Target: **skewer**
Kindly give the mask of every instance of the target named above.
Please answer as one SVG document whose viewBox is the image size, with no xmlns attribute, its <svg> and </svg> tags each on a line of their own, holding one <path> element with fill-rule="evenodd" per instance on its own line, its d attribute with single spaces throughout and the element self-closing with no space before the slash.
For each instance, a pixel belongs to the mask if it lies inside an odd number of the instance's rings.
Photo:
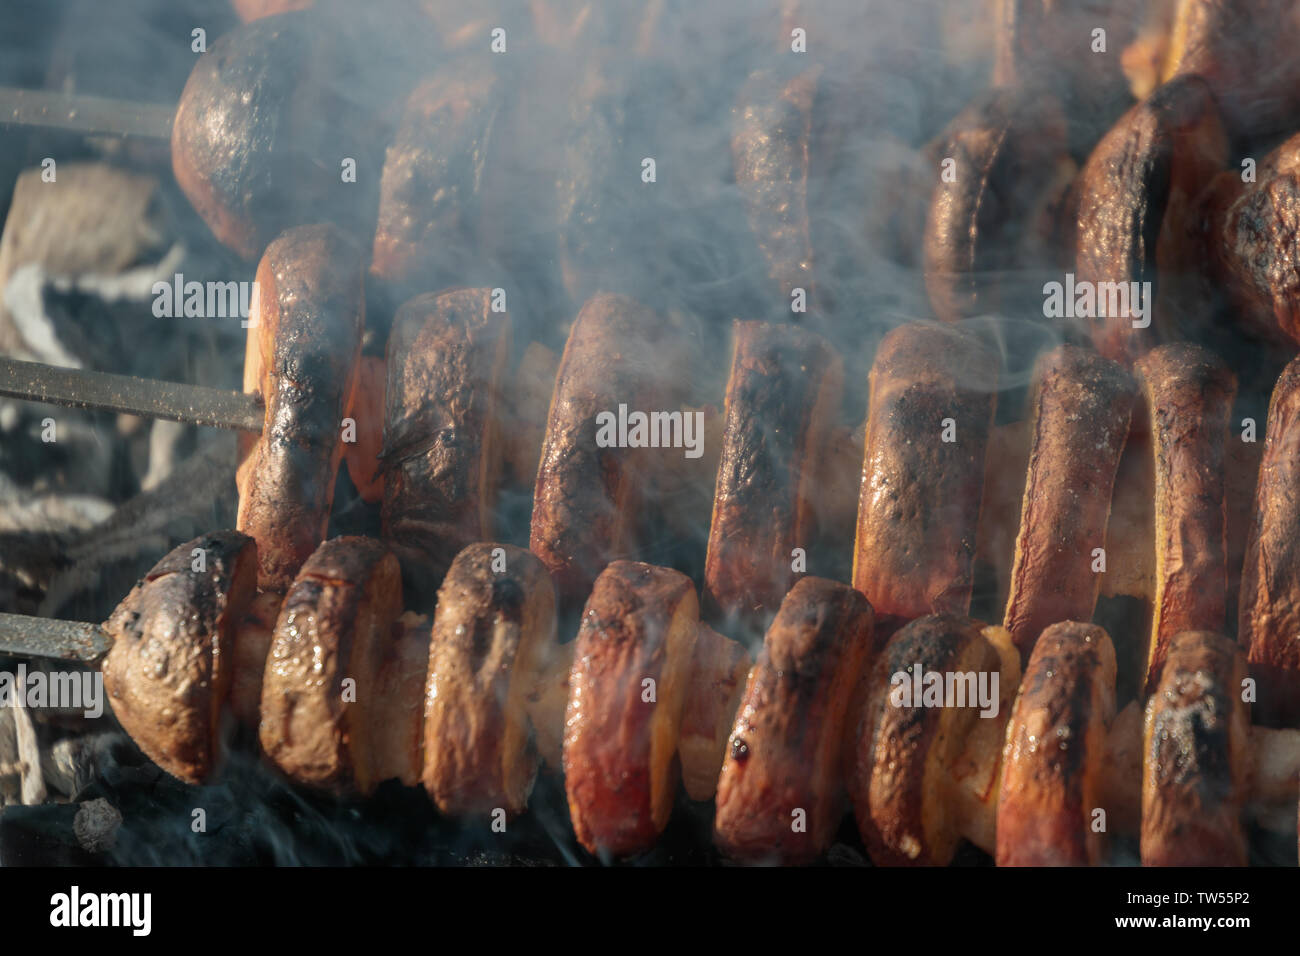
<svg viewBox="0 0 1300 956">
<path fill-rule="evenodd" d="M 113 641 L 99 625 L 0 612 L 0 654 L 74 661 L 95 665 L 111 650 Z"/>
<path fill-rule="evenodd" d="M 80 408 L 97 408 L 186 423 L 260 433 L 264 417 L 260 400 L 242 393 L 100 372 L 66 369 L 0 357 L 0 396 Z M 100 135 L 170 139 L 175 110 L 173 106 L 92 96 L 0 86 L 0 126 L 39 126 Z"/>
<path fill-rule="evenodd" d="M 172 106 L 83 95 L 0 86 L 0 125 L 39 126 L 97 135 L 130 136 L 167 140 L 171 138 L 174 110 Z"/>
<path fill-rule="evenodd" d="M 79 408 L 95 408 L 198 425 L 261 433 L 265 412 L 260 397 L 246 393 L 103 372 L 64 368 L 0 357 L 0 396 Z"/>
<path fill-rule="evenodd" d="M 59 368 L 0 357 L 0 396 L 81 408 L 95 408 L 187 423 L 260 433 L 263 419 L 260 401 L 243 393 L 99 372 Z M 131 136 L 170 140 L 174 108 L 167 105 L 0 86 L 0 126 L 39 126 L 100 135 Z"/>
</svg>

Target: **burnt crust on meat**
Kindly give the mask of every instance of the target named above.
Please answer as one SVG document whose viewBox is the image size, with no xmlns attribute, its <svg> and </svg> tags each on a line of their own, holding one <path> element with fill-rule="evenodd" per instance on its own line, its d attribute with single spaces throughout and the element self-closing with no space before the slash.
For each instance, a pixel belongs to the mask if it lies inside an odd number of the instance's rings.
<svg viewBox="0 0 1300 956">
<path fill-rule="evenodd" d="M 1163 83 L 1177 76 L 1193 74 L 1205 79 L 1222 105 L 1224 118 L 1238 136 L 1256 136 L 1292 129 L 1300 97 L 1300 68 L 1293 54 L 1300 39 L 1300 13 L 1291 0 L 1183 0 L 1178 6 L 1161 75 Z"/>
<path fill-rule="evenodd" d="M 1131 108 L 1098 143 L 1077 178 L 1076 281 L 1092 283 L 1099 301 L 1106 284 L 1150 283 L 1151 328 L 1135 327 L 1137 311 L 1130 297 L 1130 314 L 1090 319 L 1093 341 L 1101 355 L 1128 364 L 1157 344 L 1157 333 L 1187 319 L 1180 313 L 1201 310 L 1208 297 L 1202 282 L 1208 263 L 1203 242 L 1196 233 L 1196 199 L 1226 163 L 1227 144 L 1214 95 L 1201 77 L 1183 76 L 1161 86 L 1145 100 Z"/>
<path fill-rule="evenodd" d="M 792 583 L 791 554 L 793 547 L 810 547 L 816 528 L 814 501 L 817 472 L 825 453 L 828 434 L 839 408 L 843 374 L 843 361 L 823 338 L 794 326 L 735 321 L 731 370 L 725 397 L 725 420 L 705 569 L 705 606 L 727 618 L 774 613 Z"/>
<path fill-rule="evenodd" d="M 937 144 L 937 156 L 954 161 L 953 178 L 939 177 L 927 213 L 923 249 L 924 272 L 928 296 L 936 315 L 947 323 L 1000 310 L 1002 304 L 1001 283 L 1018 268 L 1026 268 L 1026 257 L 1044 252 L 1032 243 L 1032 216 L 1044 191 L 1052 187 L 1057 160 L 1065 155 L 1065 120 L 1056 98 L 1038 88 L 994 88 L 976 100 L 952 121 Z"/>
<path fill-rule="evenodd" d="M 418 282 L 424 289 L 464 283 L 479 259 L 476 243 L 487 165 L 504 113 L 504 80 L 499 67 L 488 58 L 465 57 L 443 66 L 418 85 L 408 96 L 399 125 L 386 155 L 381 179 L 378 224 L 374 235 L 372 274 L 401 286 Z"/>
<path fill-rule="evenodd" d="M 634 551 L 638 512 L 652 477 L 653 457 L 638 449 L 597 446 L 597 414 L 616 411 L 621 403 L 635 410 L 676 408 L 674 389 L 669 383 L 674 370 L 664 367 L 664 353 L 670 334 L 654 312 L 623 296 L 599 293 L 586 303 L 573 323 L 558 371 L 536 479 L 529 549 L 544 562 L 554 577 L 562 606 L 571 606 L 587 597 L 593 581 L 607 564 Z"/>
<path fill-rule="evenodd" d="M 1300 273 L 1295 269 L 1300 233 L 1300 135 L 1292 136 L 1259 162 L 1254 183 L 1242 184 L 1240 171 L 1226 171 L 1216 178 L 1206 202 L 1211 231 L 1210 250 L 1217 273 L 1230 294 L 1236 319 L 1244 328 L 1271 342 L 1293 350 L 1300 341 Z"/>
<path fill-rule="evenodd" d="M 983 623 L 960 615 L 940 614 L 918 618 L 902 628 L 889 641 L 870 672 L 853 765 L 848 770 L 849 788 L 857 823 L 872 861 L 879 865 L 948 865 L 962 839 L 949 805 L 949 769 L 979 716 L 977 706 L 953 707 L 894 706 L 892 676 L 901 673 L 909 677 L 918 665 L 926 672 L 999 672 L 999 653 L 982 635 Z"/>
<path fill-rule="evenodd" d="M 237 477 L 240 495 L 237 527 L 259 541 L 259 587 L 283 591 L 325 535 L 342 451 L 341 428 L 357 382 L 364 319 L 363 272 L 359 253 L 342 232 L 326 224 L 291 228 L 268 247 L 259 266 L 245 359 L 244 391 L 260 393 L 267 410 L 262 435 L 243 442 Z"/>
<path fill-rule="evenodd" d="M 602 857 L 626 857 L 649 849 L 667 824 L 676 790 L 678 734 L 698 627 L 698 600 L 691 580 L 679 572 L 638 562 L 616 561 L 597 578 L 584 610 L 574 649 L 563 743 L 563 766 L 569 810 L 576 837 L 583 848 Z"/>
<path fill-rule="evenodd" d="M 1105 861 L 1108 848 L 1105 833 L 1093 832 L 1093 810 L 1101 805 L 1101 775 L 1106 769 L 1107 734 L 1115 713 L 1116 660 L 1113 645 L 1106 631 L 1096 625 L 1063 621 L 1044 630 L 1029 659 L 1007 730 L 996 823 L 998 866 L 1043 866 L 1096 865 Z"/>
<path fill-rule="evenodd" d="M 353 234 L 369 236 L 374 232 L 377 178 L 362 175 L 359 181 L 340 187 L 340 157 L 354 158 L 362 170 L 377 168 L 392 127 L 386 104 L 407 83 L 400 63 L 411 56 L 409 49 L 399 57 L 393 49 L 403 43 L 386 36 L 390 56 L 380 63 L 358 42 L 354 23 L 345 32 L 326 15 L 311 10 L 291 12 L 241 25 L 214 41 L 208 51 L 197 58 L 178 103 L 171 134 L 172 167 L 178 184 L 217 239 L 248 261 L 255 259 L 282 230 L 301 223 L 331 221 Z M 366 83 L 350 82 L 365 61 Z"/>
<path fill-rule="evenodd" d="M 1141 829 L 1141 855 L 1144 866 L 1245 866 L 1248 861 L 1246 838 L 1241 816 L 1250 769 L 1249 741 L 1250 715 L 1240 689 L 1247 672 L 1245 657 L 1229 638 L 1207 631 L 1184 631 L 1173 638 L 1156 687 L 1147 704 L 1144 740 Z"/>
<path fill-rule="evenodd" d="M 812 113 L 820 66 L 786 79 L 770 71 L 756 71 L 745 83 L 733 112 L 731 146 L 735 175 L 758 246 L 767 263 L 769 277 L 781 297 L 788 299 L 793 289 L 804 288 L 810 303 L 817 303 L 808 201 L 809 146 L 812 135 Z"/>
<path fill-rule="evenodd" d="M 165 556 L 130 592 L 103 626 L 115 643 L 102 664 L 103 681 L 116 718 L 144 753 L 170 774 L 188 783 L 202 783 L 212 775 L 217 761 L 221 712 L 232 680 L 232 656 L 235 629 L 255 595 L 257 548 L 254 540 L 236 531 L 221 531 L 184 543 Z M 194 571 L 195 549 L 203 552 L 204 570 Z"/>
<path fill-rule="evenodd" d="M 1295 726 L 1300 720 L 1300 358 L 1287 364 L 1272 393 L 1253 516 L 1242 574 L 1237 637 L 1247 652 L 1252 675 L 1258 682 L 1258 697 L 1254 709 L 1257 722 L 1271 726 Z"/>
<path fill-rule="evenodd" d="M 417 297 L 399 308 L 389 339 L 383 461 L 384 487 L 382 514 L 384 538 L 402 563 L 407 592 L 415 602 L 432 595 L 455 556 L 470 543 L 491 538 L 492 512 L 501 466 L 499 437 L 496 432 L 502 380 L 510 348 L 511 326 L 508 314 L 492 311 L 490 289 L 465 289 Z"/>
<path fill-rule="evenodd" d="M 639 262 L 636 247 L 628 244 L 638 230 L 630 224 L 636 220 L 622 180 L 624 171 L 640 161 L 641 156 L 632 157 L 629 141 L 629 114 L 636 109 L 623 65 L 624 51 L 607 45 L 584 46 L 583 69 L 567 86 L 567 101 L 558 132 L 562 145 L 554 180 L 555 256 L 563 288 L 573 302 L 583 301 L 606 283 L 616 282 L 620 291 L 642 295 L 651 291 L 637 276 L 653 266 L 648 262 Z"/>
<path fill-rule="evenodd" d="M 789 591 L 765 637 L 763 648 L 750 674 L 731 735 L 717 787 L 714 842 L 728 857 L 747 862 L 807 863 L 819 857 L 829 846 L 844 814 L 843 737 L 851 723 L 850 708 L 872 645 L 872 607 L 862 594 L 844 584 L 816 577 L 804 577 Z M 796 827 L 800 810 L 805 826 Z"/>
<path fill-rule="evenodd" d="M 297 783 L 324 790 L 370 792 L 374 784 L 370 738 L 389 729 L 371 726 L 370 711 L 380 669 L 391 651 L 393 623 L 403 611 L 398 560 L 378 541 L 359 537 L 340 537 L 323 543 L 303 566 L 283 602 L 266 662 L 259 734 L 264 753 L 273 765 Z"/>
<path fill-rule="evenodd" d="M 1004 624 L 1025 659 L 1044 628 L 1060 621 L 1091 621 L 1099 590 L 1098 576 L 1093 571 L 1093 549 L 1104 548 L 1115 475 L 1129 429 L 1137 385 L 1127 371 L 1115 363 L 1080 347 L 1062 346 L 1040 357 L 1036 368 L 1028 468 Z"/>
<path fill-rule="evenodd" d="M 1092 31 L 1101 26 L 1114 50 L 1123 49 L 1137 26 L 1133 5 L 1115 2 L 1064 4 L 1055 0 L 995 0 L 991 18 L 995 44 L 992 82 L 994 86 L 1016 86 L 1037 92 L 1051 92 L 1061 100 L 1070 124 L 1070 149 L 1077 154 L 1093 145 L 1113 119 L 1132 101 L 1124 76 L 1112 56 L 1095 55 L 1087 51 Z"/>
<path fill-rule="evenodd" d="M 1137 362 L 1135 369 L 1149 419 L 1154 456 L 1155 550 L 1155 585 L 1145 681 L 1148 691 L 1174 635 L 1185 630 L 1222 630 L 1225 625 L 1228 580 L 1226 542 L 1225 479 L 1225 449 L 1237 378 L 1217 355 L 1199 346 L 1179 343 L 1158 347 Z"/>
<path fill-rule="evenodd" d="M 295 114 L 301 106 L 297 92 L 312 59 L 314 20 L 310 14 L 291 14 L 247 24 L 216 40 L 209 51 L 198 58 L 179 101 L 172 129 L 171 150 L 176 181 L 217 238 L 246 259 L 254 259 L 275 235 L 298 220 L 299 201 L 291 157 L 299 130 Z"/>
<path fill-rule="evenodd" d="M 898 327 L 880 341 L 870 375 L 870 393 L 854 555 L 853 585 L 871 600 L 880 627 L 892 631 L 897 624 L 930 613 L 967 613 L 973 586 L 973 567 L 985 472 L 985 458 L 997 402 L 998 358 L 971 335 L 956 329 L 920 323 Z M 952 419 L 956 441 L 942 441 L 946 419 Z"/>
<path fill-rule="evenodd" d="M 430 647 L 425 711 L 423 784 L 441 812 L 453 815 L 486 815 L 500 807 L 512 816 L 525 810 L 540 758 L 532 742 L 526 700 L 556 643 L 555 590 L 545 566 L 527 551 L 508 545 L 475 543 L 458 553 L 439 591 Z"/>
</svg>

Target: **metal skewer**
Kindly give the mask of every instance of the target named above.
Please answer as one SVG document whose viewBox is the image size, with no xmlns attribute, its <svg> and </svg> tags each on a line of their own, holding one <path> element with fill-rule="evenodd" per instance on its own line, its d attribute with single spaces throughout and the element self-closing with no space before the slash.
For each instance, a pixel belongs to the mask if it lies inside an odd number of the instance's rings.
<svg viewBox="0 0 1300 956">
<path fill-rule="evenodd" d="M 265 413 L 259 397 L 245 393 L 101 372 L 68 369 L 0 357 L 0 396 L 79 408 L 95 408 L 193 424 L 260 433 Z M 175 108 L 164 105 L 0 86 L 0 125 L 40 126 L 90 134 L 170 140 Z M 5 613 L 0 613 L 0 654 L 99 664 L 114 642 L 99 625 Z"/>
<path fill-rule="evenodd" d="M 62 368 L 0 357 L 0 396 L 79 408 L 96 408 L 199 425 L 261 433 L 265 410 L 258 396 L 246 393 L 95 371 Z"/>
<path fill-rule="evenodd" d="M 107 373 L 59 368 L 0 357 L 0 396 L 79 408 L 96 408 L 186 423 L 260 433 L 263 423 L 263 408 L 259 399 L 244 393 Z M 175 108 L 165 105 L 0 86 L 0 125 L 35 125 L 95 134 L 170 139 Z"/>
<path fill-rule="evenodd" d="M 172 106 L 106 98 L 0 86 L 0 125 L 27 125 L 61 129 L 90 134 L 170 140 L 174 114 Z"/>
<path fill-rule="evenodd" d="M 0 654 L 9 654 L 22 657 L 35 657 L 74 661 L 95 665 L 112 649 L 113 641 L 99 625 L 6 613 L 0 613 Z"/>
</svg>

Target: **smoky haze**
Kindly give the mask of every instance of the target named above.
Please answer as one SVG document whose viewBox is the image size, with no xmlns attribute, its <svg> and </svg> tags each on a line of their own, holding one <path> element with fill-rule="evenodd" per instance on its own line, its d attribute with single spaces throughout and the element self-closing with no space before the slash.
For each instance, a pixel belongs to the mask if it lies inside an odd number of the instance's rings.
<svg viewBox="0 0 1300 956">
<path fill-rule="evenodd" d="M 46 3 L 5 3 L 0 11 L 0 83 L 174 104 L 200 55 L 238 56 L 245 38 L 280 25 L 301 38 L 298 57 L 268 63 L 294 94 L 281 105 L 289 119 L 275 149 L 275 180 L 256 208 L 281 226 L 322 219 L 340 222 L 368 257 L 394 194 L 393 224 L 429 209 L 437 213 L 412 265 L 385 272 L 378 261 L 367 280 L 367 354 L 381 355 L 396 308 L 415 295 L 454 286 L 505 288 L 513 327 L 514 362 L 535 341 L 560 354 L 573 317 L 596 291 L 631 295 L 680 333 L 682 349 L 632 360 L 673 371 L 681 391 L 674 406 L 644 412 L 705 407 L 703 453 L 698 459 L 671 450 L 675 468 L 646 507 L 646 535 L 635 557 L 680 568 L 701 581 L 717 469 L 733 319 L 799 323 L 825 336 L 844 360 L 844 390 L 832 442 L 857 478 L 872 355 L 881 335 L 906 322 L 935 320 L 923 272 L 921 246 L 946 126 L 992 81 L 994 48 L 991 0 L 647 0 L 613 3 L 560 0 L 318 0 L 313 9 L 243 26 L 225 0 L 66 0 Z M 393 789 L 364 811 L 296 793 L 239 758 L 223 785 L 205 790 L 211 828 L 254 835 L 249 845 L 210 848 L 190 828 L 191 793 L 167 786 L 138 813 L 156 818 L 118 848 L 119 862 L 374 862 L 408 852 L 418 861 L 460 862 L 492 836 L 431 821 L 428 807 Z M 156 173 L 169 227 L 205 266 L 184 268 L 187 277 L 252 282 L 256 265 L 220 246 L 176 185 L 165 145 L 88 143 L 1 128 L 0 181 L 10 183 L 52 150 Z M 1001 354 L 1002 372 L 996 382 L 973 378 L 964 387 L 999 390 L 998 421 L 1019 419 L 1035 356 L 1064 339 L 1041 315 L 1041 284 L 1060 272 L 1014 265 L 982 272 L 978 281 L 1003 289 L 997 308 L 962 318 Z M 515 852 L 575 860 L 562 794 L 542 789 L 532 812 L 536 825 Z M 189 380 L 239 387 L 244 357 L 242 332 L 235 327 L 188 355 Z M 794 177 L 767 191 L 751 191 L 738 177 L 738 155 L 764 136 L 787 146 Z M 808 572 L 849 581 L 853 530 L 823 509 L 824 546 L 810 547 Z M 527 546 L 532 486 L 526 482 L 501 494 L 499 538 Z M 341 496 L 331 532 L 375 532 L 375 519 L 355 495 Z M 402 138 L 427 147 L 403 193 L 389 162 Z M 113 754 L 110 772 L 136 782 L 144 774 L 136 757 Z M 797 220 L 803 208 L 808 232 L 775 240 L 768 225 Z M 806 280 L 807 312 L 792 312 L 788 276 Z M 991 587 L 977 588 L 977 613 L 994 614 Z M 338 175 L 344 157 L 357 160 L 355 184 Z M 420 87 L 429 89 L 427 112 L 407 98 Z M 209 55 L 191 48 L 196 28 L 205 30 Z M 491 49 L 497 28 L 504 30 L 504 53 Z M 754 643 L 762 630 L 728 635 Z M 856 504 L 856 483 L 838 488 Z"/>
</svg>

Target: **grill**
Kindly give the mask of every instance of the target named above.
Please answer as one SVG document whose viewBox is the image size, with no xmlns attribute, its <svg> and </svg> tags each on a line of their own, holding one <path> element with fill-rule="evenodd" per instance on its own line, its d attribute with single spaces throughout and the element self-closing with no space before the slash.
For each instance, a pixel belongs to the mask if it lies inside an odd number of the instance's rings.
<svg viewBox="0 0 1300 956">
<path fill-rule="evenodd" d="M 1286 620 L 1300 587 L 1290 541 L 1294 222 L 1300 193 L 1290 165 L 1300 113 L 1289 65 L 1300 14 L 1267 2 L 1276 29 L 1250 26 L 1199 0 L 1097 12 L 1026 0 L 854 3 L 502 0 L 469 10 L 435 0 L 141 3 L 128 12 L 66 0 L 0 11 L 0 435 L 0 669 L 27 706 L 0 708 L 0 865 L 448 865 L 1295 864 L 1300 762 L 1300 680 Z M 89 687 L 103 673 L 105 714 L 88 718 L 82 701 L 31 699 L 32 687 Z M 899 703 L 891 690 L 921 686 L 936 671 L 936 700 Z M 965 673 L 993 699 L 949 701 Z"/>
</svg>

